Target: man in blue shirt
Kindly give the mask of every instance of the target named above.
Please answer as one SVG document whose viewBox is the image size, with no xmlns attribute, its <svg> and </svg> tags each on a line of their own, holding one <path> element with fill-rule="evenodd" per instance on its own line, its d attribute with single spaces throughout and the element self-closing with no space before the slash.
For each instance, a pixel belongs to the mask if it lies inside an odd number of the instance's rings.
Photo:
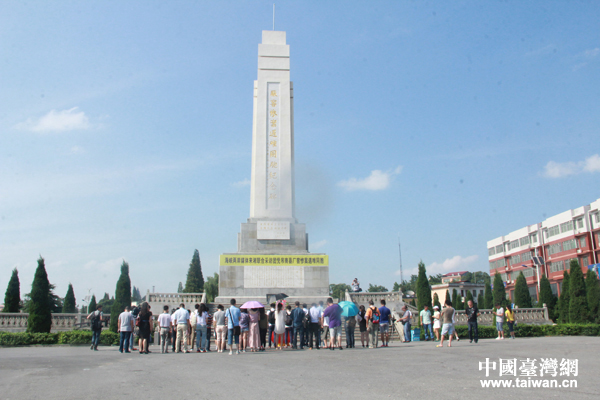
<svg viewBox="0 0 600 400">
<path fill-rule="evenodd" d="M 239 342 L 240 328 L 239 324 L 241 312 L 239 308 L 235 307 L 236 303 L 236 299 L 230 299 L 230 307 L 225 314 L 227 322 L 228 330 L 228 342 L 230 349 L 229 355 L 233 355 L 233 341 L 235 338 L 236 350 L 236 354 L 240 354 L 239 349 Z"/>
<path fill-rule="evenodd" d="M 296 308 L 292 311 L 291 315 L 293 323 L 293 337 L 292 348 L 297 350 L 297 338 L 299 334 L 300 340 L 300 349 L 303 349 L 304 346 L 303 339 L 304 328 L 303 325 L 305 314 L 303 310 L 300 306 L 300 302 L 296 300 L 295 304 Z"/>
<path fill-rule="evenodd" d="M 390 319 L 391 311 L 386 306 L 386 302 L 383 298 L 380 302 L 382 306 L 379 308 L 380 316 L 380 321 L 379 326 L 381 337 L 382 347 L 388 347 L 389 341 L 389 331 Z"/>
</svg>

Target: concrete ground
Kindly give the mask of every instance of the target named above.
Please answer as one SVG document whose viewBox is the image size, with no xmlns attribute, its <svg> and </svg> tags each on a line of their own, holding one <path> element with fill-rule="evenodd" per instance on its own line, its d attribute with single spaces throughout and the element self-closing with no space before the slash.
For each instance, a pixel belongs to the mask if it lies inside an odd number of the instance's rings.
<svg viewBox="0 0 600 400">
<path fill-rule="evenodd" d="M 396 398 L 435 399 L 520 399 L 599 399 L 600 385 L 597 372 L 600 368 L 600 337 L 545 337 L 498 341 L 486 339 L 475 345 L 463 339 L 451 348 L 436 348 L 433 342 L 392 343 L 390 347 L 371 350 L 362 348 L 337 350 L 270 351 L 229 356 L 225 353 L 160 354 L 158 346 L 151 346 L 151 355 L 119 354 L 117 347 L 102 347 L 96 353 L 83 346 L 41 346 L 0 349 L 0 399 L 202 399 L 379 399 Z M 577 380 L 577 388 L 482 388 L 480 380 L 485 378 L 485 370 L 480 370 L 478 364 L 487 360 L 499 363 L 499 358 L 536 359 L 538 363 L 541 358 L 578 359 L 578 376 L 568 378 Z M 490 370 L 490 378 L 499 379 L 499 371 Z"/>
</svg>

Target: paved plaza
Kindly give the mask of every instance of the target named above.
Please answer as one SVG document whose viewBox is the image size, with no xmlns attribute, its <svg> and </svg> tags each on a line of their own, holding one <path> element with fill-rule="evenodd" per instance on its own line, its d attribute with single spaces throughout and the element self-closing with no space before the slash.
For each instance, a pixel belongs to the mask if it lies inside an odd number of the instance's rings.
<svg viewBox="0 0 600 400">
<path fill-rule="evenodd" d="M 0 399 L 155 399 L 178 398 L 213 399 L 267 399 L 276 398 L 299 399 L 407 399 L 487 399 L 526 398 L 597 399 L 600 395 L 597 373 L 599 367 L 600 337 L 546 337 L 498 341 L 487 339 L 471 345 L 465 340 L 455 343 L 452 348 L 436 348 L 432 342 L 392 343 L 389 348 L 337 350 L 271 351 L 230 356 L 226 353 L 161 354 L 158 346 L 151 346 L 151 355 L 119 354 L 117 347 L 102 347 L 96 353 L 83 346 L 40 346 L 0 349 Z M 480 379 L 485 379 L 485 369 L 479 370 L 480 362 L 485 363 L 486 358 L 498 364 L 500 358 L 521 360 L 547 358 L 578 360 L 578 376 L 568 378 L 577 380 L 577 388 L 481 388 Z M 489 379 L 499 379 L 499 371 L 489 368 Z M 565 377 L 557 376 L 560 383 Z"/>
</svg>

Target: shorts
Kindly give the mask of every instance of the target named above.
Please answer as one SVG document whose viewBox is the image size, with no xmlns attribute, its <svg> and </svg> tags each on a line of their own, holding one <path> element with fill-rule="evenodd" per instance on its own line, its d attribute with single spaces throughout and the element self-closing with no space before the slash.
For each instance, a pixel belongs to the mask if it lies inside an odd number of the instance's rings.
<svg viewBox="0 0 600 400">
<path fill-rule="evenodd" d="M 225 335 L 227 331 L 227 326 L 225 325 L 220 325 L 216 327 L 216 340 L 219 341 L 224 341 L 225 339 Z"/>
<path fill-rule="evenodd" d="M 379 330 L 383 333 L 387 333 L 389 330 L 389 323 L 380 323 Z"/>
<path fill-rule="evenodd" d="M 241 332 L 249 332 L 249 328 L 243 328 L 242 327 Z"/>
<path fill-rule="evenodd" d="M 235 344 L 239 344 L 239 335 L 234 335 L 234 329 L 228 329 L 228 344 L 231 345 L 232 345 L 235 340 Z"/>
<path fill-rule="evenodd" d="M 442 330 L 441 334 L 444 335 L 448 334 L 451 335 L 454 333 L 454 324 L 450 323 L 444 323 L 442 326 Z"/>
<path fill-rule="evenodd" d="M 503 322 L 496 322 L 496 327 L 497 331 L 503 331 Z"/>
<path fill-rule="evenodd" d="M 330 327 L 329 329 L 330 337 L 333 338 L 337 337 L 341 337 L 342 332 L 341 330 L 341 326 L 336 326 L 338 327 Z"/>
</svg>

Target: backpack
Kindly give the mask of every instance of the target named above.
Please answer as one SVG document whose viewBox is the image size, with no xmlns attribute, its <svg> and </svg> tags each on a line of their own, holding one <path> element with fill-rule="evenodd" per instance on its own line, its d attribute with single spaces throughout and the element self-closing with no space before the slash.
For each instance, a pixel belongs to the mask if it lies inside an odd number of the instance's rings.
<svg viewBox="0 0 600 400">
<path fill-rule="evenodd" d="M 371 322 L 374 324 L 379 324 L 380 320 L 380 314 L 378 310 L 374 309 L 372 309 L 372 313 Z"/>
<path fill-rule="evenodd" d="M 293 322 L 293 320 L 291 314 L 287 314 L 286 312 L 285 321 L 285 325 L 288 326 L 292 326 Z"/>
<path fill-rule="evenodd" d="M 93 331 L 97 331 L 102 329 L 102 322 L 100 319 L 100 313 L 97 313 L 95 312 L 93 317 L 91 319 L 91 328 Z"/>
<path fill-rule="evenodd" d="M 276 311 L 271 311 L 268 316 L 268 323 L 272 325 L 276 324 L 275 323 L 275 315 Z"/>
</svg>

